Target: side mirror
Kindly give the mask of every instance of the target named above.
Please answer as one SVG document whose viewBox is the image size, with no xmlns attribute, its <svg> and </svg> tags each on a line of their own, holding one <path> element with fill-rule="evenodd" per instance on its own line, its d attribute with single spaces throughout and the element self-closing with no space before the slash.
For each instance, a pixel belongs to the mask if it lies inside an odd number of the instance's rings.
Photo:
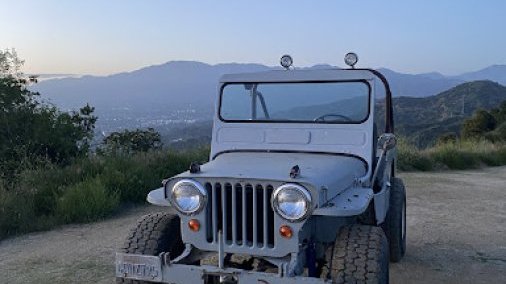
<svg viewBox="0 0 506 284">
<path fill-rule="evenodd" d="M 396 136 L 392 133 L 383 133 L 378 139 L 378 144 L 381 149 L 383 149 L 383 151 L 388 151 L 394 148 L 395 148 L 396 144 L 397 144 L 397 140 Z"/>
</svg>

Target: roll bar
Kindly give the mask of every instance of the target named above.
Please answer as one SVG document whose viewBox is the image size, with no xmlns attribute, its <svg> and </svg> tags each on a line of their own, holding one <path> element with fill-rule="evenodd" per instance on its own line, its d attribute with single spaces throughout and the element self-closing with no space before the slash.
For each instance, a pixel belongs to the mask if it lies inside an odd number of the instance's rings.
<svg viewBox="0 0 506 284">
<path fill-rule="evenodd" d="M 344 69 L 347 70 L 361 70 L 368 71 L 372 73 L 381 80 L 385 88 L 386 95 L 385 102 L 385 133 L 394 133 L 394 123 L 393 114 L 392 95 L 389 83 L 385 76 L 380 72 L 376 70 L 367 68 L 359 68 L 355 69 Z"/>
</svg>

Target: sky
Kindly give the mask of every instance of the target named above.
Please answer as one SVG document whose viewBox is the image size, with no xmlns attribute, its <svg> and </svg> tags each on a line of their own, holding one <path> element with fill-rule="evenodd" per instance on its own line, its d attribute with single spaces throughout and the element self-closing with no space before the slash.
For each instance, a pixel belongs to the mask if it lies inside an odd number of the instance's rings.
<svg viewBox="0 0 506 284">
<path fill-rule="evenodd" d="M 175 0 L 0 0 L 0 49 L 15 48 L 20 58 L 25 60 L 24 73 L 47 73 L 104 75 L 133 70 L 174 60 L 193 60 L 211 64 L 235 62 L 244 63 L 259 63 L 271 66 L 277 65 L 282 54 L 292 54 L 295 66 L 301 67 L 324 63 L 343 67 L 343 55 L 350 51 L 356 52 L 360 59 L 357 67 L 386 67 L 403 73 L 422 73 L 435 71 L 450 75 L 473 71 L 495 64 L 506 64 L 506 0 L 381 0 L 336 0 L 332 1 L 258 0 L 253 1 L 237 0 Z"/>
</svg>

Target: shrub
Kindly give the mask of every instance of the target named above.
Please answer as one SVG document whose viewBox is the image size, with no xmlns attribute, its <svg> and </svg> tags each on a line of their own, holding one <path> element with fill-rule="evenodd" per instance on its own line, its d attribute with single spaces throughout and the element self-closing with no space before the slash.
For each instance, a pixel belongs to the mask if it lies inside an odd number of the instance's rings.
<svg viewBox="0 0 506 284">
<path fill-rule="evenodd" d="M 162 146 L 161 135 L 151 127 L 146 130 L 137 129 L 132 131 L 127 129 L 121 132 L 114 132 L 103 139 L 103 144 L 100 150 L 101 153 L 108 154 L 131 154 L 137 152 L 146 152 L 150 150 L 160 149 Z"/>
<path fill-rule="evenodd" d="M 400 139 L 398 145 L 398 151 L 397 168 L 402 171 L 411 171 L 415 170 L 424 171 L 429 171 L 433 169 L 433 162 L 428 155 L 412 145 L 407 143 L 404 139 Z"/>
<path fill-rule="evenodd" d="M 477 138 L 481 136 L 485 133 L 493 130 L 496 126 L 497 122 L 494 116 L 485 110 L 477 110 L 472 117 L 464 121 L 462 127 L 462 137 L 467 138 Z"/>
<path fill-rule="evenodd" d="M 452 143 L 457 143 L 458 139 L 458 138 L 457 134 L 453 132 L 448 132 L 450 133 L 446 133 L 438 137 L 437 142 L 436 140 L 436 145 Z"/>
<path fill-rule="evenodd" d="M 102 218 L 113 212 L 123 203 L 140 203 L 145 202 L 146 195 L 151 190 L 161 186 L 161 180 L 186 170 L 192 161 L 205 161 L 209 151 L 208 147 L 190 151 L 176 152 L 164 150 L 137 153 L 133 155 L 101 156 L 83 158 L 75 160 L 71 165 L 64 167 L 49 164 L 43 167 L 25 171 L 20 174 L 17 184 L 10 184 L 8 189 L 0 179 L 0 239 L 9 235 L 50 228 L 60 224 L 75 222 L 87 222 Z"/>
<path fill-rule="evenodd" d="M 156 151 L 144 153 L 139 153 L 129 156 L 110 156 L 104 158 L 104 171 L 100 178 L 108 190 L 118 194 L 121 201 L 140 202 L 144 202 L 148 192 L 153 189 L 161 186 L 161 182 L 163 178 L 170 177 L 187 169 L 192 161 L 202 161 L 206 159 L 207 149 L 201 149 L 189 152 L 177 153 L 169 151 Z"/>
<path fill-rule="evenodd" d="M 19 190 L 15 192 L 6 190 L 4 186 L 0 182 L 0 239 L 9 235 L 20 233 L 29 230 L 29 227 L 37 227 L 42 224 L 36 223 L 32 223 L 35 218 L 35 215 L 33 209 L 33 201 L 28 194 L 30 193 Z"/>
<path fill-rule="evenodd" d="M 74 163 L 66 167 L 59 167 L 53 164 L 47 164 L 46 166 L 31 170 L 27 170 L 21 173 L 19 180 L 19 187 L 28 189 L 33 193 L 34 205 L 34 210 L 37 215 L 49 215 L 53 214 L 56 208 L 56 204 L 57 198 L 63 194 L 63 190 L 68 186 L 75 184 L 94 177 L 103 171 L 103 162 L 99 159 L 93 157 L 89 158 L 84 158 L 74 161 Z"/>
<path fill-rule="evenodd" d="M 484 140 L 469 140 L 458 143 L 451 142 L 438 144 L 434 147 L 426 149 L 419 149 L 401 140 L 398 149 L 398 169 L 405 171 L 421 170 L 422 171 L 442 169 L 457 169 L 461 170 L 479 168 L 483 166 L 495 166 L 506 165 L 506 145 L 499 143 L 494 143 Z"/>
<path fill-rule="evenodd" d="M 477 168 L 479 165 L 479 160 L 477 155 L 471 151 L 464 149 L 460 146 L 456 144 L 452 143 L 446 144 L 441 144 L 431 149 L 427 150 L 430 156 L 433 158 L 434 162 L 439 164 L 446 168 L 453 169 L 464 169 Z"/>
<path fill-rule="evenodd" d="M 66 188 L 63 194 L 58 200 L 56 214 L 64 223 L 77 222 L 87 222 L 96 220 L 107 216 L 117 208 L 119 204 L 119 197 L 115 194 L 110 194 L 100 180 L 95 178 L 96 179 L 91 179 L 75 184 Z"/>
</svg>

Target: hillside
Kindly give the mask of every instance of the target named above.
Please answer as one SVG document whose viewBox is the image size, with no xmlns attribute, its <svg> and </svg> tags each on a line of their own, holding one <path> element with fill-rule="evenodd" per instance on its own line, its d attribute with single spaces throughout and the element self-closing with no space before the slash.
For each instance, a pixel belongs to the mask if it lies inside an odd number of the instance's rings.
<svg viewBox="0 0 506 284">
<path fill-rule="evenodd" d="M 488 110 L 498 106 L 501 102 L 506 100 L 506 87 L 491 81 L 476 81 L 462 84 L 436 95 L 425 98 L 417 98 L 401 97 L 393 99 L 396 127 L 397 133 L 408 138 L 412 142 L 419 146 L 425 147 L 438 138 L 442 134 L 451 132 L 454 133 L 459 133 L 461 123 L 478 109 L 484 109 Z"/>
</svg>

